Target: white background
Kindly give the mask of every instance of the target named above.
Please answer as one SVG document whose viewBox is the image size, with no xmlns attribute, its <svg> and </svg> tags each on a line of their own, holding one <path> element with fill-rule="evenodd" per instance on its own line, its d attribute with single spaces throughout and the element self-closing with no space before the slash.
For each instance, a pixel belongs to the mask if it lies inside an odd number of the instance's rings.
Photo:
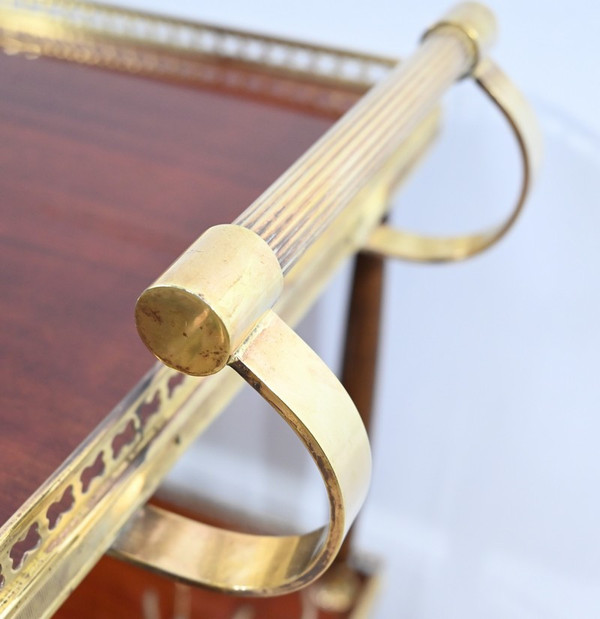
<svg viewBox="0 0 600 619">
<path fill-rule="evenodd" d="M 598 63 L 600 11 L 594 2 L 506 1 L 491 2 L 501 30 L 494 57 L 533 100 L 542 120 L 546 151 L 545 165 L 535 195 L 514 232 L 499 247 L 468 263 L 441 267 L 389 264 L 383 337 L 373 445 L 375 468 L 371 493 L 360 522 L 358 547 L 383 558 L 387 576 L 376 616 L 383 619 L 600 618 L 600 399 L 599 370 L 600 146 L 593 134 L 600 132 Z M 214 425 L 170 475 L 172 483 L 279 520 L 308 524 L 324 516 L 318 480 L 296 443 L 273 413 L 256 405 L 255 398 L 246 395 Z M 397 220 L 439 232 L 459 231 L 461 226 L 495 220 L 513 196 L 518 177 L 515 151 L 501 123 L 469 86 L 461 85 L 448 97 L 444 133 L 434 153 L 397 199 Z M 434 0 L 408 3 L 374 0 L 369 3 L 253 1 L 212 2 L 129 0 L 127 5 L 206 21 L 389 55 L 407 56 L 422 31 L 448 7 Z M 301 330 L 335 370 L 339 365 L 339 336 L 344 318 L 346 268 Z"/>
</svg>

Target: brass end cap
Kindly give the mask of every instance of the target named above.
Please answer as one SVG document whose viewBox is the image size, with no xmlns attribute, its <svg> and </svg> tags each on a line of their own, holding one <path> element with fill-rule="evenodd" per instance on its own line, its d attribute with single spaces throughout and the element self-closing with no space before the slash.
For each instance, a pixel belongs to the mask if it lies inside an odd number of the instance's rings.
<svg viewBox="0 0 600 619">
<path fill-rule="evenodd" d="M 199 296 L 185 289 L 169 286 L 158 286 L 149 287 L 138 299 L 135 312 L 136 327 L 143 342 L 155 356 L 168 366 L 187 374 L 198 376 L 212 374 L 226 365 L 230 355 L 230 339 L 228 331 L 223 322 L 211 307 Z"/>
<path fill-rule="evenodd" d="M 261 316 L 275 303 L 283 288 L 283 275 L 277 258 L 266 242 L 252 231 L 237 225 L 221 225 L 209 229 L 155 282 L 140 295 L 135 308 L 136 327 L 143 342 L 155 356 L 168 366 L 184 373 L 196 376 L 206 376 L 217 372 L 225 366 L 233 353 Z"/>
<path fill-rule="evenodd" d="M 497 38 L 497 21 L 492 11 L 482 4 L 474 2 L 466 2 L 457 5 L 448 11 L 441 20 L 428 29 L 423 36 L 423 40 L 438 32 L 453 30 L 463 37 L 471 48 L 473 58 L 471 71 L 476 67 L 481 58 L 485 57 Z"/>
</svg>

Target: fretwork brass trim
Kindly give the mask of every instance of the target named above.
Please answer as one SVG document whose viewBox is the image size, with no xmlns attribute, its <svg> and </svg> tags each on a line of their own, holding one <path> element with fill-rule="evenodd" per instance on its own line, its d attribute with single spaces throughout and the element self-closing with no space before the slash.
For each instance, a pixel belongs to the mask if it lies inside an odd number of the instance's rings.
<svg viewBox="0 0 600 619">
<path fill-rule="evenodd" d="M 151 77 L 177 80 L 304 107 L 330 115 L 339 115 L 348 109 L 362 93 L 384 76 L 397 63 L 395 59 L 301 42 L 203 23 L 193 22 L 110 6 L 67 0 L 0 0 L 0 46 L 8 53 L 23 53 L 30 57 L 44 56 Z"/>
</svg>

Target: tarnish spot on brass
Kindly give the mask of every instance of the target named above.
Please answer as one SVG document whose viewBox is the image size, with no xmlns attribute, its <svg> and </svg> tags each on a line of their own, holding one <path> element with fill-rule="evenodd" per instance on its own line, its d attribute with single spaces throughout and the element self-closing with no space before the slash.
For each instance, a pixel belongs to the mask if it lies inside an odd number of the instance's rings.
<svg viewBox="0 0 600 619">
<path fill-rule="evenodd" d="M 37 549 L 41 541 L 41 538 L 38 532 L 39 526 L 37 522 L 32 524 L 25 537 L 13 545 L 9 555 L 12 561 L 12 569 L 15 571 L 21 568 L 28 554 Z"/>
<path fill-rule="evenodd" d="M 264 397 L 263 390 L 264 385 L 248 368 L 245 364 L 238 359 L 234 359 L 230 364 L 230 365 L 244 380 L 251 387 L 262 396 Z"/>
<path fill-rule="evenodd" d="M 146 307 L 142 307 L 140 311 L 142 311 L 144 315 L 151 319 L 153 321 L 162 326 L 163 321 L 161 315 L 159 311 L 151 308 Z"/>
<path fill-rule="evenodd" d="M 136 304 L 135 317 L 137 330 L 143 342 L 153 354 L 168 366 L 181 372 L 198 376 L 213 374 L 226 365 L 230 352 L 229 334 L 223 322 L 217 314 L 199 295 L 184 289 L 173 286 L 152 286 L 142 293 Z"/>
<path fill-rule="evenodd" d="M 80 480 L 82 485 L 82 492 L 86 494 L 93 480 L 103 474 L 105 469 L 105 465 L 103 457 L 104 453 L 102 450 L 96 458 L 94 462 L 83 470 L 80 476 Z"/>
<path fill-rule="evenodd" d="M 73 485 L 70 485 L 64 492 L 60 499 L 50 505 L 46 513 L 49 525 L 49 531 L 55 528 L 63 515 L 71 510 L 75 501 L 73 493 Z"/>
<path fill-rule="evenodd" d="M 135 438 L 136 434 L 135 426 L 133 420 L 130 420 L 123 431 L 115 436 L 112 442 L 112 446 L 113 456 L 114 459 L 118 458 L 121 451 L 125 446 L 131 444 Z"/>
</svg>

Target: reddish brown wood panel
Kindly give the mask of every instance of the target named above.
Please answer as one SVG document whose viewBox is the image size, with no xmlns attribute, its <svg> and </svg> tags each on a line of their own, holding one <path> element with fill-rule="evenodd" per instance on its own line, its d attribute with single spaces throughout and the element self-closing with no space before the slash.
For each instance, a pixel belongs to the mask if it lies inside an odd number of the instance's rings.
<svg viewBox="0 0 600 619">
<path fill-rule="evenodd" d="M 316 619 L 346 619 L 350 613 L 317 610 L 307 591 L 273 598 L 253 599 L 235 597 L 178 584 L 168 579 L 105 556 L 55 614 L 55 619 L 129 619 L 133 618 L 152 619 L 158 617 L 162 619 L 302 619 L 307 616 Z M 362 577 L 361 584 L 365 585 Z"/>
<path fill-rule="evenodd" d="M 0 417 L 0 523 L 4 523 L 94 428 L 151 365 L 151 356 L 138 341 L 133 323 L 133 308 L 137 295 L 202 231 L 213 224 L 231 221 L 328 127 L 332 121 L 296 110 L 201 89 L 182 86 L 45 59 L 30 60 L 0 55 L 0 280 L 1 362 Z"/>
</svg>

